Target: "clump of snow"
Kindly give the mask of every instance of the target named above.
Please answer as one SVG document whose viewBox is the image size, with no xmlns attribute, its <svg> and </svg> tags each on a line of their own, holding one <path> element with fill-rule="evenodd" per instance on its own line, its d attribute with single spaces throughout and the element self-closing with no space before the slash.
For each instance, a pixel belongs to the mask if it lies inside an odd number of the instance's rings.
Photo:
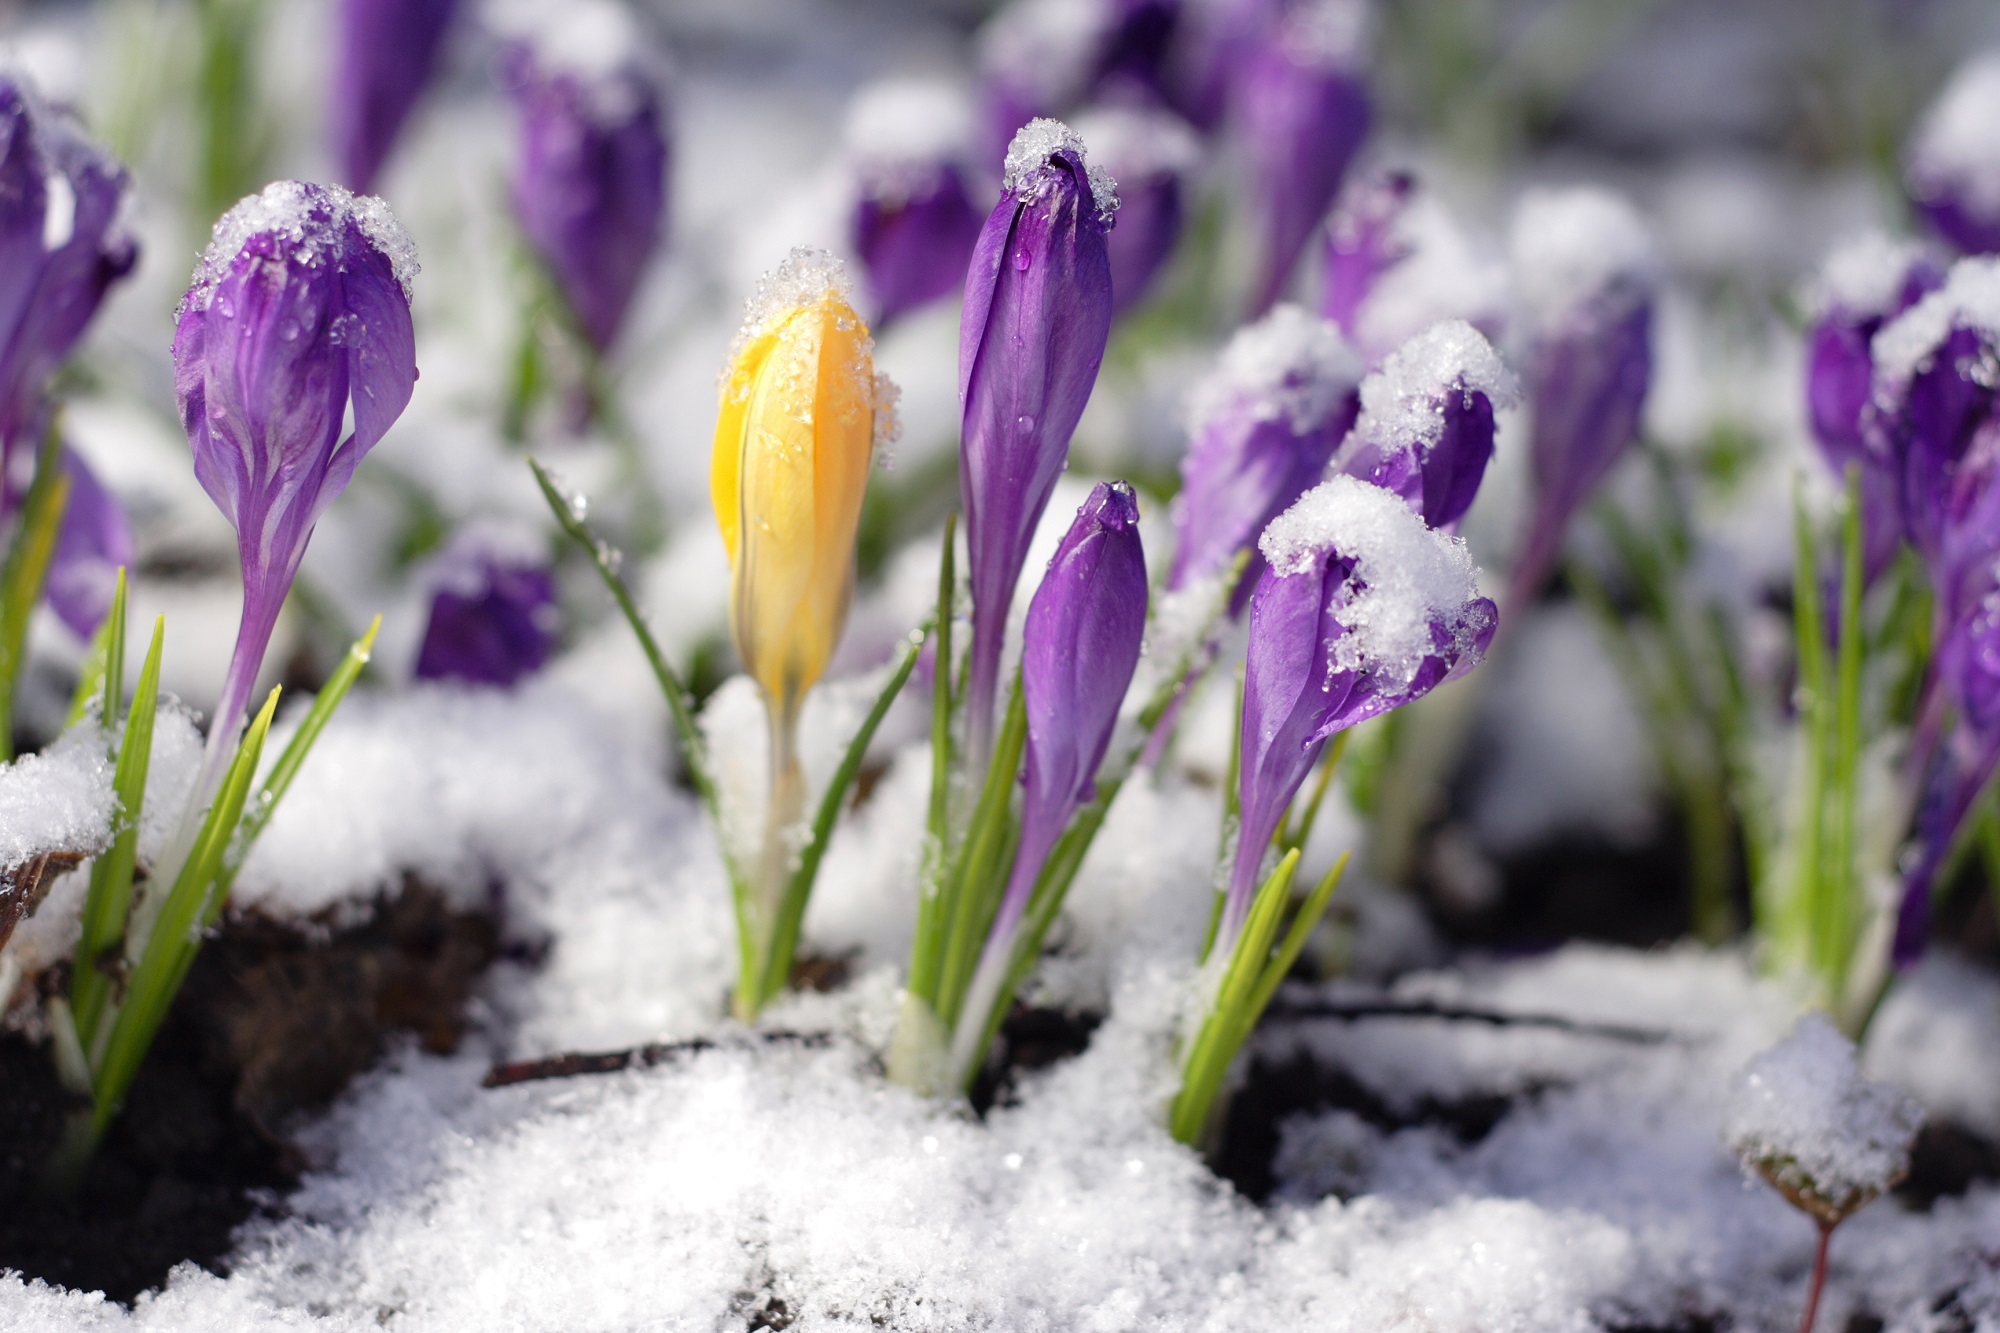
<svg viewBox="0 0 2000 1333">
<path fill-rule="evenodd" d="M 853 287 L 845 263 L 825 250 L 799 245 L 776 267 L 762 276 L 745 304 L 743 320 L 724 361 L 719 377 L 723 392 L 730 392 L 735 368 L 747 347 L 797 310 L 830 299 L 849 309 L 836 317 L 843 321 L 860 319 L 852 313 Z M 901 392 L 887 374 L 873 370 L 873 340 L 863 332 L 856 364 L 841 369 L 850 374 L 868 376 L 873 409 L 872 444 L 877 459 L 886 462 L 901 432 L 896 406 Z"/>
<path fill-rule="evenodd" d="M 1003 162 L 1003 191 L 1028 201 L 1038 198 L 1051 179 L 1045 168 L 1051 155 L 1070 152 L 1084 162 L 1092 201 L 1099 221 L 1109 223 L 1119 206 L 1116 181 L 1104 167 L 1089 161 L 1084 140 L 1065 123 L 1051 118 L 1036 118 L 1021 128 L 1010 143 Z"/>
<path fill-rule="evenodd" d="M 856 94 L 848 110 L 843 135 L 846 150 L 867 188 L 878 196 L 898 198 L 939 165 L 958 162 L 970 151 L 973 123 L 972 108 L 963 86 L 944 79 L 892 78 L 871 83 Z"/>
<path fill-rule="evenodd" d="M 1924 247 L 1913 239 L 1894 237 L 1880 230 L 1871 230 L 1847 240 L 1827 258 L 1811 288 L 1809 304 L 1820 318 L 1839 311 L 1856 317 L 1889 313 L 1898 304 L 1912 268 L 1924 255 Z"/>
<path fill-rule="evenodd" d="M 1533 189 L 1522 196 L 1515 213 L 1509 242 L 1515 294 L 1534 334 L 1544 334 L 1564 327 L 1587 307 L 1600 304 L 1622 309 L 1650 297 L 1661 277 L 1661 260 L 1651 232 L 1630 202 L 1612 191 L 1596 186 Z"/>
<path fill-rule="evenodd" d="M 414 278 L 419 271 L 414 243 L 382 199 L 371 196 L 357 196 L 339 185 L 309 185 L 295 180 L 280 180 L 238 202 L 215 223 L 210 243 L 198 262 L 177 316 L 190 310 L 206 310 L 217 285 L 225 278 L 245 243 L 254 236 L 270 233 L 280 235 L 289 243 L 292 260 L 309 267 L 321 263 L 328 249 L 336 250 L 346 243 L 346 224 L 353 223 L 372 246 L 387 258 L 407 301 L 412 295 Z"/>
<path fill-rule="evenodd" d="M 1484 395 L 1496 411 L 1512 408 L 1520 401 L 1521 385 L 1486 338 L 1464 321 L 1455 319 L 1438 322 L 1405 343 L 1360 384 L 1362 411 L 1356 426 L 1357 435 L 1395 448 L 1413 448 L 1425 456 L 1441 437 L 1445 426 L 1445 409 L 1450 395 Z"/>
<path fill-rule="evenodd" d="M 1857 1069 L 1854 1045 L 1817 1010 L 1802 1017 L 1785 1040 L 1753 1059 L 1736 1079 L 1723 1132 L 1730 1149 L 1791 1198 L 1823 1220 L 1834 1222 L 1891 1187 L 1908 1171 L 1910 1146 L 1924 1118 L 1920 1106 L 1900 1089 L 1865 1079 Z"/>
<path fill-rule="evenodd" d="M 116 801 L 112 783 L 113 771 L 102 734 L 95 726 L 81 726 L 71 729 L 45 751 L 20 757 L 0 767 L 0 869 L 12 869 L 37 856 L 57 852 L 91 852 L 105 843 Z"/>
<path fill-rule="evenodd" d="M 1082 95 L 1095 55 L 1118 17 L 1110 0 L 1016 0 L 1000 9 L 981 30 L 977 39 L 979 64 L 986 77 L 1036 106 L 1054 107 L 1072 102 Z"/>
<path fill-rule="evenodd" d="M 569 78 L 584 91 L 587 111 L 602 124 L 615 124 L 629 119 L 640 107 L 650 85 L 664 78 L 663 62 L 628 5 L 619 0 L 567 0 L 556 6 L 541 0 L 490 0 L 484 17 L 496 35 L 531 51 L 537 72 L 544 78 Z"/>
<path fill-rule="evenodd" d="M 1361 377 L 1361 364 L 1334 324 L 1290 303 L 1279 305 L 1261 320 L 1237 330 L 1214 369 L 1195 384 L 1188 397 L 1189 432 L 1198 434 L 1225 414 L 1244 414 L 1254 421 L 1285 420 L 1293 432 L 1304 435 L 1325 423 L 1338 409 Z"/>
<path fill-rule="evenodd" d="M 1463 621 L 1472 602 L 1479 597 L 1478 571 L 1463 540 L 1432 530 L 1394 493 L 1342 474 L 1319 484 L 1268 525 L 1258 542 L 1261 551 L 1277 575 L 1309 572 L 1330 551 L 1353 563 L 1348 596 L 1339 609 L 1343 633 L 1334 645 L 1333 668 L 1373 672 L 1384 682 L 1385 693 L 1412 678 L 1425 659 L 1439 655 L 1433 627 Z"/>
<path fill-rule="evenodd" d="M 1894 391 L 1927 366 L 1931 356 L 1955 329 L 1976 329 L 1989 345 L 2000 344 L 2000 257 L 1983 256 L 1960 259 L 1953 264 L 1942 287 L 1930 293 L 1878 332 L 1871 344 L 1878 386 Z"/>
<path fill-rule="evenodd" d="M 1332 69 L 1351 69 L 1360 66 L 1367 57 L 1372 36 L 1372 8 L 1365 0 L 1307 0 L 1290 8 L 1278 37 L 1287 54 L 1302 64 Z"/>
<path fill-rule="evenodd" d="M 1989 51 L 1967 62 L 1952 77 L 1915 132 L 1908 160 L 1911 185 L 1919 198 L 1953 194 L 1980 213 L 2000 212 L 2000 138 L 1993 129 L 2000 120 L 2000 51 Z"/>
<path fill-rule="evenodd" d="M 1500 325 L 1508 294 L 1508 274 L 1498 256 L 1480 249 L 1434 196 L 1422 191 L 1408 201 L 1391 224 L 1386 250 L 1399 257 L 1379 274 L 1356 315 L 1355 338 L 1365 352 L 1378 356 L 1442 319 L 1457 318 L 1492 329 Z"/>
<path fill-rule="evenodd" d="M 1897 981 L 1868 1029 L 1861 1065 L 1868 1075 L 1908 1089 L 1934 1114 L 1946 1116 L 1989 1138 L 2000 1138 L 2000 1085 L 1989 1072 L 2000 1067 L 2000 977 L 1943 951 L 1934 951 Z"/>
<path fill-rule="evenodd" d="M 1149 107 L 1116 105 L 1091 108 L 1074 120 L 1075 133 L 1090 147 L 1091 156 L 1129 191 L 1156 177 L 1185 174 L 1199 163 L 1202 153 L 1201 142 L 1187 122 L 1169 112 Z"/>
</svg>

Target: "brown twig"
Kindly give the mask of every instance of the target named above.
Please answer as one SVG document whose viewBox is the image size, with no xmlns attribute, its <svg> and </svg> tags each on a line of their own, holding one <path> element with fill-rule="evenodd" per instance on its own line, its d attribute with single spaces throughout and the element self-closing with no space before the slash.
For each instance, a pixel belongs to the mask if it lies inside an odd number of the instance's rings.
<svg viewBox="0 0 2000 1333">
<path fill-rule="evenodd" d="M 1807 1301 L 1799 1333 L 1812 1333 L 1828 1269 L 1830 1241 L 1837 1223 L 1817 1220 L 1818 1238 Z"/>
<path fill-rule="evenodd" d="M 672 1043 L 651 1043 L 633 1048 L 597 1053 L 571 1052 L 536 1059 L 494 1064 L 480 1084 L 485 1088 L 498 1088 L 524 1083 L 614 1073 L 633 1068 L 648 1068 L 680 1057 L 716 1049 L 724 1044 L 711 1039 L 696 1038 Z M 777 1030 L 749 1034 L 766 1042 L 783 1042 L 809 1047 L 822 1047 L 830 1043 L 830 1034 L 822 1032 L 797 1032 Z"/>
<path fill-rule="evenodd" d="M 1667 1031 L 1572 1019 L 1556 1015 L 1520 1014 L 1470 1007 L 1452 1006 L 1426 1000 L 1402 1001 L 1380 1000 L 1345 1001 L 1333 1000 L 1288 1001 L 1281 996 L 1267 1009 L 1270 1016 L 1278 1018 L 1354 1021 L 1373 1018 L 1417 1018 L 1477 1023 L 1498 1027 L 1531 1027 L 1642 1044 L 1657 1044 L 1686 1040 L 1685 1036 Z"/>
</svg>

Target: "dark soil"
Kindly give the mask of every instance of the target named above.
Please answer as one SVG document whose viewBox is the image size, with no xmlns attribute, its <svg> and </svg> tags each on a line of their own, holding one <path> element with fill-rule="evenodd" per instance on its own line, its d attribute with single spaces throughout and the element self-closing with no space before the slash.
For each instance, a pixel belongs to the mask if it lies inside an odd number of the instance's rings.
<svg viewBox="0 0 2000 1333">
<path fill-rule="evenodd" d="M 55 1081 L 50 1053 L 11 1035 L 0 1040 L 0 1199 L 0 1268 L 128 1302 L 186 1260 L 220 1273 L 235 1228 L 261 1210 L 273 1209 L 306 1164 L 284 1134 L 297 1115 L 324 1106 L 378 1059 L 393 1034 L 410 1033 L 429 1051 L 450 1051 L 463 1035 L 465 1002 L 497 951 L 497 929 L 489 914 L 453 912 L 438 892 L 412 882 L 362 924 L 316 935 L 250 915 L 234 917 L 204 949 L 77 1196 L 58 1200 L 43 1190 L 42 1178 L 74 1102 Z"/>
<path fill-rule="evenodd" d="M 994 1106 L 1014 1104 L 1020 1075 L 1045 1068 L 1084 1052 L 1103 1015 L 1034 1008 L 1016 1002 L 1002 1023 L 985 1063 L 968 1096 L 975 1113 L 982 1117 Z"/>
<path fill-rule="evenodd" d="M 1897 1199 L 1910 1208 L 1925 1212 L 1940 1198 L 1961 1196 L 1976 1182 L 2000 1179 L 2000 1145 L 1950 1121 L 1933 1119 L 1924 1125 L 1912 1147 L 1910 1172 L 1894 1192 Z"/>
</svg>

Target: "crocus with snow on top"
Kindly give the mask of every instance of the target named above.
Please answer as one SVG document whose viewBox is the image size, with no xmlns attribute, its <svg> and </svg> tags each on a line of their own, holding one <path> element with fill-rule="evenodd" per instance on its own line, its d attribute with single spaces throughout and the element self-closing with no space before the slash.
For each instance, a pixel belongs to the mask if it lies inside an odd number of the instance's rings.
<svg viewBox="0 0 2000 1333">
<path fill-rule="evenodd" d="M 1905 186 L 1920 215 L 1946 241 L 1965 253 L 2000 253 L 2000 139 L 1993 130 L 2000 117 L 2000 52 L 1989 52 L 1968 62 L 1952 78 L 1913 135 L 1905 173 Z"/>
<path fill-rule="evenodd" d="M 67 116 L 40 103 L 15 76 L 0 77 L 0 460 L 0 504 L 10 506 L 27 484 L 34 448 L 43 430 L 45 385 L 87 326 L 112 283 L 130 272 L 138 258 L 136 245 L 119 221 L 128 179 L 123 167 L 84 135 Z"/>
<path fill-rule="evenodd" d="M 1322 478 L 1328 462 L 1354 422 L 1359 406 L 1360 364 L 1335 326 L 1288 303 L 1236 333 L 1217 366 L 1190 394 L 1190 445 L 1182 463 L 1183 485 L 1171 508 L 1178 541 L 1166 587 L 1177 592 L 1221 573 L 1246 549 L 1251 561 L 1233 594 L 1233 609 L 1239 612 L 1261 572 L 1262 558 L 1253 548 L 1264 527 Z"/>
<path fill-rule="evenodd" d="M 1475 498 L 1494 449 L 1496 408 L 1509 408 L 1519 401 L 1519 384 L 1484 337 L 1462 320 L 1436 324 L 1404 345 L 1361 383 L 1361 417 L 1334 462 L 1335 469 L 1396 493 L 1433 528 L 1452 532 Z"/>
<path fill-rule="evenodd" d="M 1343 176 L 1365 137 L 1373 114 L 1361 71 L 1366 47 L 1367 8 L 1362 0 L 1302 0 L 1290 7 L 1271 33 L 1255 43 L 1235 73 L 1232 101 L 1251 210 L 1258 222 L 1260 251 L 1251 304 L 1252 313 L 1262 313 L 1279 299 L 1301 252 L 1337 195 Z"/>
<path fill-rule="evenodd" d="M 78 638 L 89 640 L 111 608 L 119 569 L 131 567 L 136 553 L 130 524 L 122 506 L 73 449 L 63 448 L 61 461 L 71 484 L 48 570 L 44 595 L 49 607 Z"/>
<path fill-rule="evenodd" d="M 970 152 L 970 113 L 962 94 L 949 84 L 896 80 L 874 85 L 858 94 L 849 112 L 845 138 L 857 191 L 849 226 L 852 248 L 862 263 L 877 330 L 905 312 L 949 294 L 961 284 L 983 221 L 972 203 L 965 162 Z"/>
<path fill-rule="evenodd" d="M 1239 828 L 1212 956 L 1228 957 L 1262 881 L 1265 855 L 1292 801 L 1330 736 L 1404 704 L 1478 665 L 1498 625 L 1495 604 L 1478 594 L 1476 571 L 1462 541 L 1434 531 L 1396 495 L 1350 476 L 1336 476 L 1308 493 L 1264 530 L 1259 545 L 1268 563 L 1252 596 L 1240 731 Z"/>
<path fill-rule="evenodd" d="M 545 555 L 519 544 L 495 541 L 492 535 L 475 529 L 456 537 L 438 561 L 428 623 L 414 668 L 414 677 L 507 687 L 542 668 L 554 647 L 559 618 L 554 581 Z"/>
<path fill-rule="evenodd" d="M 1512 261 L 1523 326 L 1519 331 L 1530 416 L 1530 470 L 1534 489 L 1527 531 L 1514 559 L 1507 604 L 1520 609 L 1535 597 L 1559 557 L 1571 518 L 1637 437 L 1640 417 L 1652 376 L 1652 319 L 1661 266 L 1649 231 L 1629 202 L 1594 186 L 1531 192 L 1521 200 L 1513 222 Z"/>
<path fill-rule="evenodd" d="M 1066 114 L 1090 100 L 1109 99 L 1123 103 L 1158 104 L 1165 100 L 1164 63 L 1181 18 L 1183 0 L 1016 0 L 1000 8 L 978 33 L 977 45 L 982 101 L 981 147 L 990 162 L 998 162 L 1015 134 L 1032 119 Z"/>
<path fill-rule="evenodd" d="M 1076 131 L 1089 147 L 1093 158 L 1118 182 L 1120 201 L 1117 225 L 1107 239 L 1115 316 L 1143 301 L 1180 239 L 1189 190 L 1188 177 L 1200 160 L 1200 144 L 1184 121 L 1164 110 L 1109 106 L 1088 112 L 1075 121 Z"/>
<path fill-rule="evenodd" d="M 1106 239 L 1117 204 L 1114 182 L 1100 169 L 1086 165 L 1083 141 L 1059 122 L 1039 119 L 1023 129 L 1009 149 L 1001 198 L 982 229 L 966 279 L 960 331 L 961 477 L 973 600 L 969 701 L 973 756 L 982 761 L 990 739 L 1008 613 L 1029 542 L 1066 460 L 1070 441 L 1095 381 L 1108 339 L 1113 299 Z"/>
<path fill-rule="evenodd" d="M 434 75 L 459 0 L 340 0 L 333 94 L 329 109 L 333 151 L 345 185 L 360 193 L 372 189 L 403 125 Z"/>
<path fill-rule="evenodd" d="M 199 481 L 236 530 L 245 589 L 242 617 L 191 811 L 205 805 L 229 755 L 279 613 L 319 516 L 348 484 L 359 461 L 384 435 L 408 404 L 417 376 L 408 289 L 416 271 L 413 246 L 384 203 L 336 188 L 281 180 L 239 203 L 221 218 L 181 305 L 173 351 L 178 401 Z M 353 432 L 342 438 L 343 417 L 352 408 Z"/>
<path fill-rule="evenodd" d="M 530 2 L 506 10 L 509 42 L 504 70 L 522 120 L 510 198 L 523 231 L 545 263 L 584 336 L 600 355 L 613 346 L 648 262 L 664 236 L 669 153 L 661 80 L 647 58 L 648 48 L 628 10 L 616 0 L 570 0 L 558 7 Z"/>
<path fill-rule="evenodd" d="M 1019 837 L 1010 876 L 956 1024 L 951 1061 L 957 1086 L 964 1086 L 973 1074 L 995 1018 L 1010 1000 L 1009 987 L 1025 950 L 1038 950 L 1040 939 L 1022 940 L 1023 921 L 1051 850 L 1092 789 L 1140 655 L 1146 621 L 1148 586 L 1134 491 L 1121 481 L 1095 487 L 1062 539 L 1029 606 L 1023 629 L 1021 687 L 1026 723 L 1025 762 Z"/>
</svg>

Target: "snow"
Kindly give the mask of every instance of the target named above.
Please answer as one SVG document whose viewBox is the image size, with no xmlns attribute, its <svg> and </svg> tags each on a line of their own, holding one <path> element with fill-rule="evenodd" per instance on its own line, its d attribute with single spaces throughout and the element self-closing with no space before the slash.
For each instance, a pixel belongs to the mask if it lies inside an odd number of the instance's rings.
<svg viewBox="0 0 2000 1333">
<path fill-rule="evenodd" d="M 1092 201 L 1099 221 L 1109 224 L 1118 208 L 1117 182 L 1106 169 L 1089 161 L 1084 140 L 1064 123 L 1047 117 L 1031 120 L 1018 131 L 1009 145 L 1003 163 L 1002 190 L 1028 201 L 1038 198 L 1051 179 L 1045 168 L 1049 158 L 1056 153 L 1072 153 L 1084 162 Z"/>
<path fill-rule="evenodd" d="M 1508 296 L 1508 269 L 1497 254 L 1490 254 L 1459 225 L 1440 201 L 1427 191 L 1420 191 L 1401 209 L 1391 225 L 1387 244 L 1388 252 L 1402 256 L 1379 274 L 1357 313 L 1355 339 L 1370 357 L 1379 357 L 1440 320 L 1457 317 L 1493 333 L 1501 324 Z"/>
<path fill-rule="evenodd" d="M 1885 386 L 1895 392 L 1926 365 L 1933 352 L 1955 329 L 1968 328 L 1979 331 L 1989 344 L 2000 343 L 2000 257 L 1963 258 L 1953 264 L 1942 287 L 1930 293 L 1878 332 L 1871 344 L 1879 393 Z"/>
<path fill-rule="evenodd" d="M 1449 394 L 1484 395 L 1498 412 L 1519 404 L 1521 393 L 1519 380 L 1504 364 L 1488 340 L 1463 320 L 1448 320 L 1433 325 L 1406 342 L 1363 380 L 1360 388 L 1362 411 L 1355 428 L 1357 436 L 1399 449 L 1414 449 L 1425 456 L 1442 436 Z"/>
<path fill-rule="evenodd" d="M 1847 240 L 1828 256 L 1813 286 L 1810 305 L 1821 319 L 1837 312 L 1852 318 L 1889 314 L 1898 306 L 1912 267 L 1925 255 L 1924 247 L 1914 240 L 1892 236 L 1883 231 L 1872 230 Z"/>
<path fill-rule="evenodd" d="M 1075 134 L 1090 147 L 1091 156 L 1128 190 L 1136 190 L 1157 177 L 1184 175 L 1194 169 L 1202 159 L 1202 144 L 1188 123 L 1171 113 L 1152 107 L 1109 105 L 1091 108 L 1073 119 Z"/>
<path fill-rule="evenodd" d="M 1190 434 L 1198 434 L 1226 414 L 1244 413 L 1253 421 L 1285 420 L 1294 433 L 1302 435 L 1319 428 L 1338 410 L 1361 377 L 1361 364 L 1334 324 L 1292 304 L 1280 304 L 1260 320 L 1236 331 L 1215 366 L 1189 391 L 1187 412 Z"/>
<path fill-rule="evenodd" d="M 639 107 L 647 83 L 663 77 L 658 56 L 629 6 L 621 0 L 565 0 L 558 6 L 540 0 L 489 0 L 484 16 L 488 26 L 501 38 L 521 44 L 532 51 L 538 73 L 543 77 L 568 77 L 585 89 L 589 111 L 602 124 L 616 124 L 628 119 Z"/>
<path fill-rule="evenodd" d="M 1343 474 L 1319 484 L 1267 526 L 1258 545 L 1273 570 L 1282 576 L 1308 572 L 1330 550 L 1354 564 L 1348 593 L 1339 610 L 1343 635 L 1336 641 L 1331 668 L 1370 671 L 1381 678 L 1384 695 L 1411 679 L 1425 659 L 1439 654 L 1432 627 L 1461 620 L 1479 594 L 1478 571 L 1463 540 L 1432 530 L 1393 493 Z"/>
<path fill-rule="evenodd" d="M 1016 0 L 1000 8 L 978 34 L 977 43 L 980 70 L 990 79 L 1027 97 L 1035 107 L 1052 107 L 1068 103 L 1082 95 L 1094 53 L 1117 19 L 1109 0 Z"/>
<path fill-rule="evenodd" d="M 91 852 L 107 841 L 111 817 L 117 804 L 112 785 L 112 769 L 102 733 L 92 726 L 75 728 L 43 752 L 19 757 L 0 767 L 0 870 L 11 870 L 38 856 L 55 852 Z"/>
<path fill-rule="evenodd" d="M 889 197 L 900 197 L 909 187 L 905 182 L 942 164 L 960 162 L 970 151 L 974 119 L 969 99 L 960 83 L 938 78 L 901 77 L 882 80 L 862 88 L 849 106 L 843 130 L 844 145 L 867 189 Z"/>
<path fill-rule="evenodd" d="M 1608 304 L 1614 313 L 1650 297 L 1661 276 L 1661 263 L 1655 242 L 1636 209 L 1624 197 L 1597 185 L 1532 189 L 1516 205 L 1509 247 L 1515 293 L 1533 334 L 1539 336 L 1564 327 L 1590 305 Z"/>
<path fill-rule="evenodd" d="M 1736 1081 L 1729 1101 L 1724 1133 L 1729 1146 L 1745 1163 L 1788 1191 L 1809 1197 L 1840 1217 L 1891 1187 L 1908 1171 L 1910 1147 L 1924 1116 L 1915 1101 L 1898 1089 L 1863 1078 L 1856 1067 L 1855 1047 L 1824 1014 L 1816 1011 L 1802 1017 L 1783 1041 L 1753 1059 Z"/>
<path fill-rule="evenodd" d="M 254 236 L 267 233 L 282 235 L 289 242 L 293 261 L 309 267 L 322 262 L 321 246 L 344 244 L 345 223 L 353 222 L 371 245 L 387 258 L 407 301 L 419 270 L 415 245 L 383 200 L 370 196 L 356 196 L 338 185 L 308 186 L 296 180 L 279 180 L 238 202 L 217 221 L 209 244 L 198 263 L 180 311 L 206 310 L 217 285 L 225 278 L 244 244 Z"/>
<path fill-rule="evenodd" d="M 1302 63 L 1333 69 L 1354 69 L 1366 61 L 1372 36 L 1372 10 L 1366 0 L 1305 0 L 1289 9 L 1279 37 L 1288 54 Z"/>
<path fill-rule="evenodd" d="M 1909 175 L 1918 196 L 1954 195 L 1980 214 L 2000 213 L 2000 142 L 1992 129 L 2000 116 L 2000 51 L 1988 51 L 1971 59 L 1957 70 L 1916 129 L 1909 153 Z"/>
</svg>

